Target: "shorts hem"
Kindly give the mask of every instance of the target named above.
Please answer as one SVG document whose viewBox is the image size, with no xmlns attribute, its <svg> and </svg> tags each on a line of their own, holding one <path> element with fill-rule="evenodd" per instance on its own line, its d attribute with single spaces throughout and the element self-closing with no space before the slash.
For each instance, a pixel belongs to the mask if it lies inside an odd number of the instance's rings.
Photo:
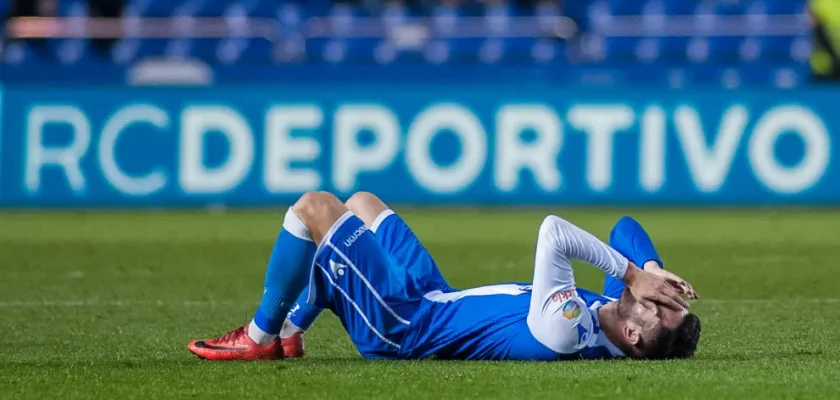
<svg viewBox="0 0 840 400">
<path fill-rule="evenodd" d="M 371 232 L 376 233 L 376 232 L 384 221 L 387 218 L 392 215 L 396 215 L 394 211 L 390 209 L 386 209 L 379 214 L 374 221 L 370 227 Z"/>
</svg>

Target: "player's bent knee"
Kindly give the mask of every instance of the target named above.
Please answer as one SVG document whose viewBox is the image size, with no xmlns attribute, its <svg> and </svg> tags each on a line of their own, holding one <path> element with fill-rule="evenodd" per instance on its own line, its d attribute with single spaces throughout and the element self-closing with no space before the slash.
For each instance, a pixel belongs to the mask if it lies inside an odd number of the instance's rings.
<svg viewBox="0 0 840 400">
<path fill-rule="evenodd" d="M 302 221 L 309 231 L 316 243 L 320 243 L 331 227 L 347 210 L 343 203 L 331 193 L 325 192 L 307 192 L 294 204 L 293 209 L 298 218 Z"/>
<path fill-rule="evenodd" d="M 367 192 L 355 192 L 345 203 L 346 207 L 362 220 L 366 226 L 371 227 L 377 218 L 383 211 L 388 210 L 388 206 L 374 194 Z"/>
</svg>

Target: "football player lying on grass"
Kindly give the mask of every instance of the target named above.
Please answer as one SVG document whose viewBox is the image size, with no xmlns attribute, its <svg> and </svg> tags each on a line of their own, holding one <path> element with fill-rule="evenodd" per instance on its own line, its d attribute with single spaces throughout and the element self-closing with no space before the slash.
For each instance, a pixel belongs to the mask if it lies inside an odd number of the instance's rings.
<svg viewBox="0 0 840 400">
<path fill-rule="evenodd" d="M 662 263 L 647 234 L 635 220 L 624 216 L 612 230 L 609 246 L 590 234 L 558 216 L 547 216 L 538 229 L 533 282 L 529 284 L 498 284 L 459 291 L 448 286 L 432 258 L 404 221 L 371 193 L 356 193 L 345 204 L 327 192 L 307 193 L 287 212 L 268 265 L 263 296 L 252 322 L 215 339 L 192 341 L 187 347 L 199 357 L 212 360 L 266 360 L 303 356 L 303 333 L 324 308 L 336 313 L 360 354 L 367 359 L 420 359 L 424 358 L 480 360 L 558 360 L 619 358 L 663 359 L 691 357 L 695 351 L 700 335 L 700 318 L 688 312 L 686 298 L 698 298 L 688 281 L 662 269 Z M 603 295 L 576 288 L 571 261 L 576 258 L 602 269 L 607 275 Z"/>
</svg>

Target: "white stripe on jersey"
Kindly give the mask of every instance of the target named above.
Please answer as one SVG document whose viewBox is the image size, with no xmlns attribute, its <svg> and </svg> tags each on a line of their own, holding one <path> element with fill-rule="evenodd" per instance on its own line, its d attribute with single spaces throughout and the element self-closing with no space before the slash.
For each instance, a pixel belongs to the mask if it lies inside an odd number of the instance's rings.
<svg viewBox="0 0 840 400">
<path fill-rule="evenodd" d="M 439 290 L 436 290 L 425 294 L 424 297 L 428 300 L 441 303 L 453 302 L 465 297 L 474 296 L 509 295 L 514 296 L 523 294 L 531 291 L 531 286 L 527 285 L 509 284 L 498 284 L 473 288 L 455 292 L 445 293 Z"/>
<path fill-rule="evenodd" d="M 333 249 L 336 254 L 353 270 L 363 283 L 371 292 L 384 309 L 402 324 L 410 325 L 410 321 L 398 315 L 382 298 L 369 281 L 360 271 L 350 259 L 332 243 L 327 242 L 327 246 Z"/>
<path fill-rule="evenodd" d="M 373 326 L 358 304 L 337 284 L 333 280 L 328 271 L 321 266 L 316 264 L 322 271 L 331 285 L 340 292 L 359 314 L 365 324 L 382 340 L 386 343 L 398 349 L 402 347 L 398 344 L 389 340 Z"/>
</svg>

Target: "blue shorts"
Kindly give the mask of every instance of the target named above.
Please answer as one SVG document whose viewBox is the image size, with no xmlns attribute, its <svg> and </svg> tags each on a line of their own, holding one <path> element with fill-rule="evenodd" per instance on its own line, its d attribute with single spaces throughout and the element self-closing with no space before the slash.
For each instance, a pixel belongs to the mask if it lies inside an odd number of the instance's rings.
<svg viewBox="0 0 840 400">
<path fill-rule="evenodd" d="M 399 216 L 388 210 L 378 217 L 369 230 L 362 221 L 350 212 L 345 213 L 331 228 L 317 250 L 310 285 L 309 301 L 319 307 L 331 309 L 339 318 L 354 344 L 364 358 L 396 358 L 401 347 L 402 339 L 411 327 L 411 322 L 420 305 L 423 294 L 435 290 L 450 291 L 432 258 L 411 230 Z"/>
</svg>

